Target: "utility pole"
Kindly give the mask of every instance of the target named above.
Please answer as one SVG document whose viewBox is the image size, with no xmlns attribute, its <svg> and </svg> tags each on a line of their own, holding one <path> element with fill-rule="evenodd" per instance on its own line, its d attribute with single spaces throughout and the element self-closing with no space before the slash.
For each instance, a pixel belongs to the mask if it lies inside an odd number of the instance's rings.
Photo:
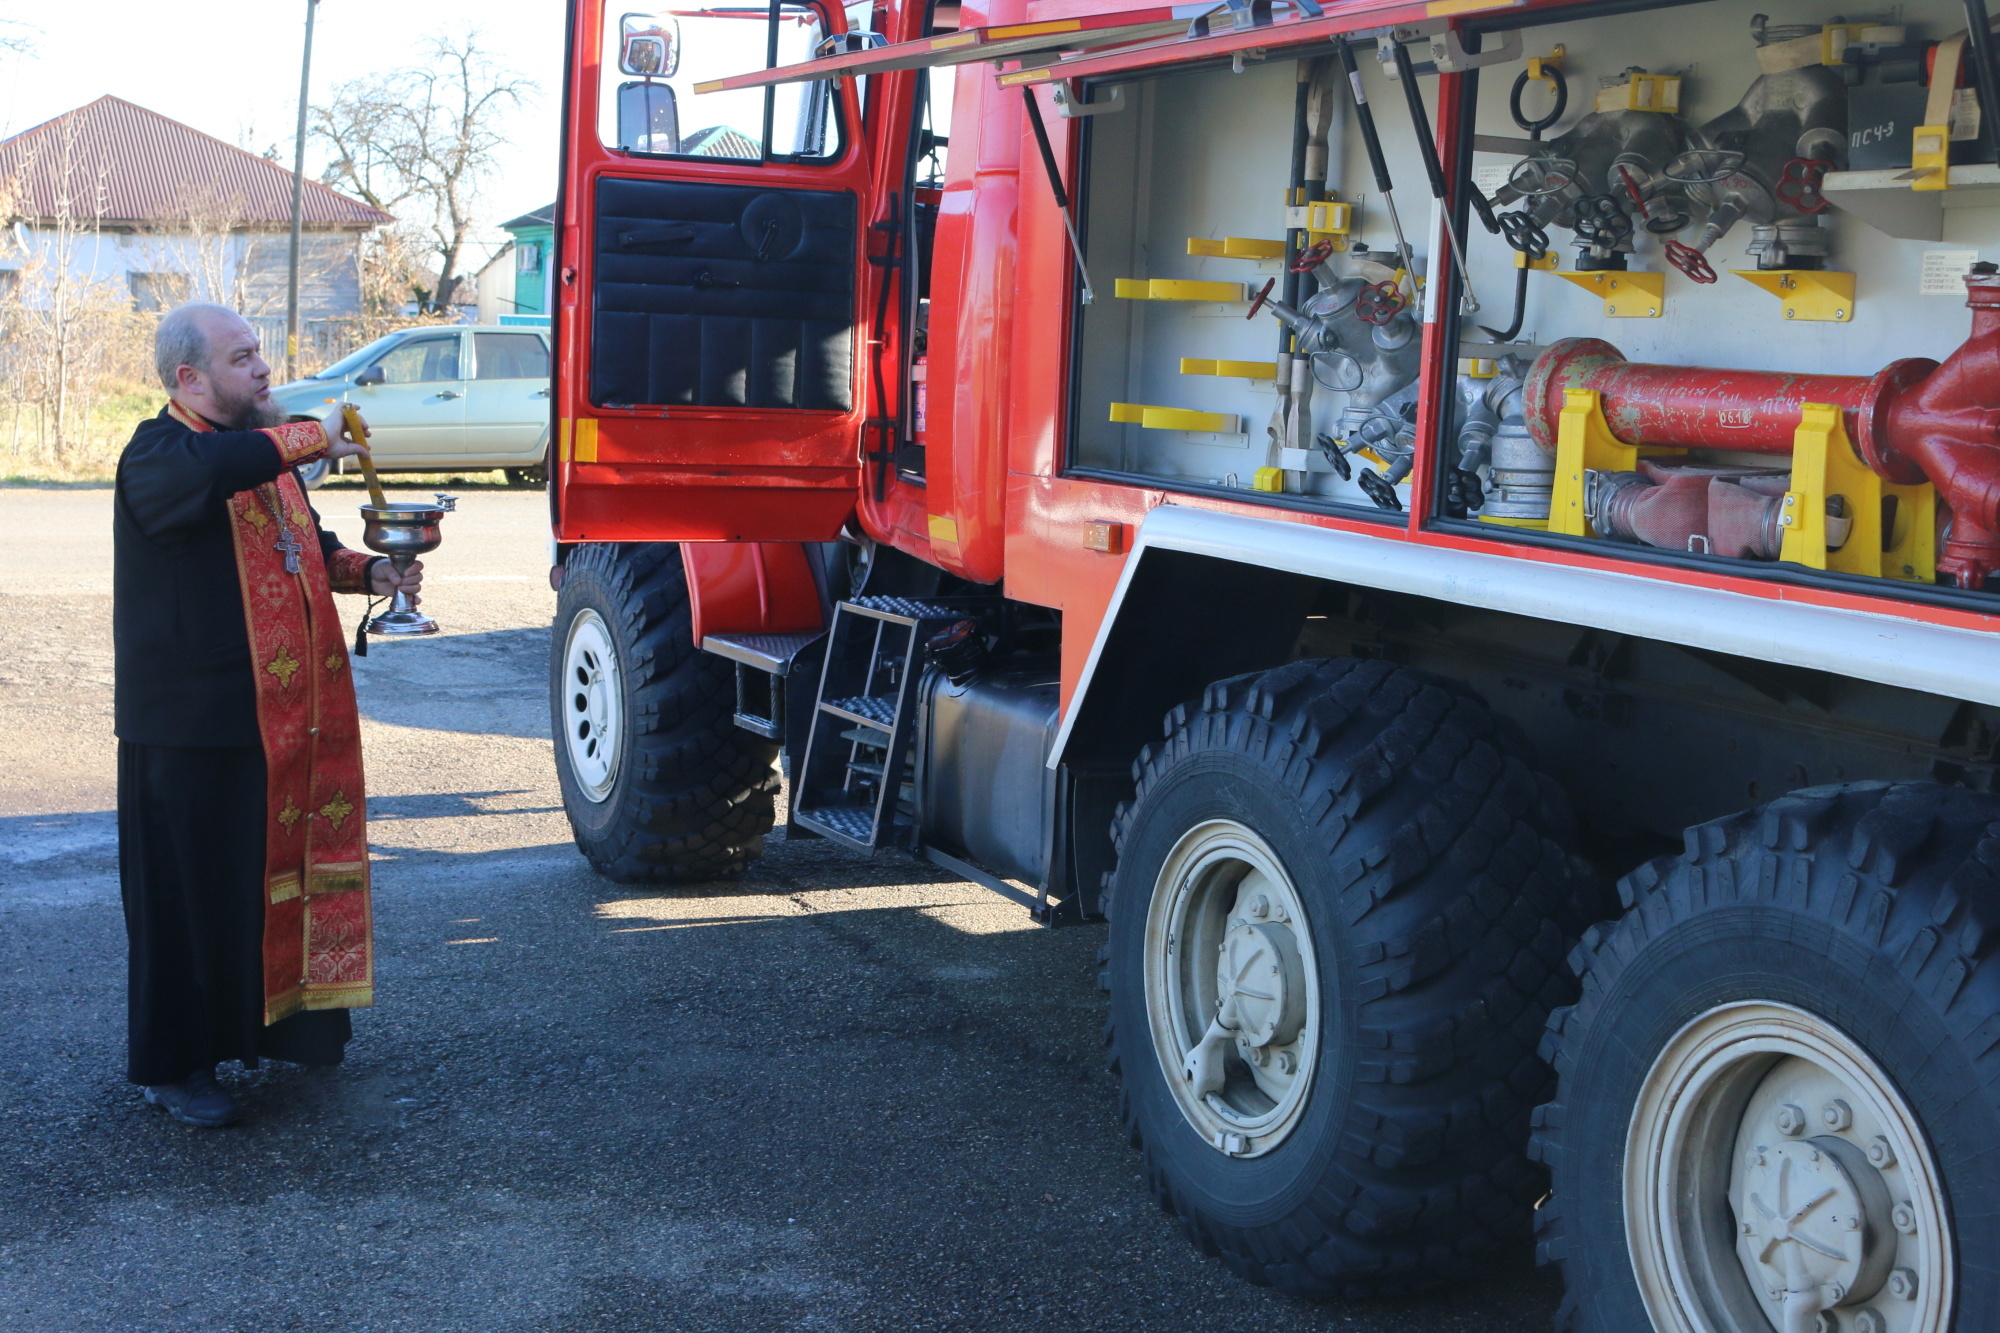
<svg viewBox="0 0 2000 1333">
<path fill-rule="evenodd" d="M 296 379 L 299 350 L 299 280 L 301 253 L 303 174 L 309 103 L 310 69 L 315 16 L 318 0 L 306 0 L 306 21 L 295 145 L 294 179 L 292 189 L 288 275 L 287 332 L 285 375 L 287 382 Z"/>
</svg>

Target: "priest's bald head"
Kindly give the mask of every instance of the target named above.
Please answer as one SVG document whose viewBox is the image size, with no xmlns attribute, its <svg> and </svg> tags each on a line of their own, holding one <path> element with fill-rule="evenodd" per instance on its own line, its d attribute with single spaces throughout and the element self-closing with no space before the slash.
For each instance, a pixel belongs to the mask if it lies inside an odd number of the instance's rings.
<svg viewBox="0 0 2000 1333">
<path fill-rule="evenodd" d="M 219 304 L 199 302 L 180 305 L 162 318 L 155 335 L 156 367 L 165 388 L 180 406 L 226 428 L 247 429 L 281 424 L 286 416 L 269 398 L 271 368 L 261 355 L 259 335 L 239 314 Z"/>
</svg>

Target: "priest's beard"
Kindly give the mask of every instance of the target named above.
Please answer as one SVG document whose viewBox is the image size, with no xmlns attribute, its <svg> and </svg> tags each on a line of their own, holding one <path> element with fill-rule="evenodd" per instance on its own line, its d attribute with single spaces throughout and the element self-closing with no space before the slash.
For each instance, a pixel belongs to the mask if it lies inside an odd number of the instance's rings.
<svg viewBox="0 0 2000 1333">
<path fill-rule="evenodd" d="M 247 396 L 241 399 L 231 400 L 218 397 L 213 400 L 217 424 L 237 430 L 252 430 L 284 424 L 286 414 L 276 404 L 268 401 L 260 405 L 255 398 Z"/>
</svg>

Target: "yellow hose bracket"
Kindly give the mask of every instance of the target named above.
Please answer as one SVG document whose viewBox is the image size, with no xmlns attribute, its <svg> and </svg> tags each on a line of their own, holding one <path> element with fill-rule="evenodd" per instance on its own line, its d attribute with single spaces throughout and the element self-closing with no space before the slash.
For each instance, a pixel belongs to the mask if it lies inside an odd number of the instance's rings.
<svg viewBox="0 0 2000 1333">
<path fill-rule="evenodd" d="M 1254 380 L 1274 380 L 1276 373 L 1276 362 L 1181 358 L 1180 363 L 1180 373 L 1184 375 L 1198 375 L 1232 377 Z"/>
<path fill-rule="evenodd" d="M 1810 568 L 1927 583 L 1934 581 L 1936 501 L 1934 488 L 1927 483 L 1907 486 L 1889 484 L 1862 462 L 1845 431 L 1843 412 L 1834 405 L 1805 403 L 1795 436 L 1792 475 L 1780 512 L 1781 540 L 1780 559 Z M 1838 502 L 1850 525 L 1845 541 L 1830 550 L 1827 515 L 1830 500 Z"/>
<path fill-rule="evenodd" d="M 1601 297 L 1606 317 L 1621 318 L 1656 318 L 1662 316 L 1664 309 L 1665 274 L 1661 273 L 1601 271 L 1593 272 L 1559 271 L 1558 276 Z"/>
<path fill-rule="evenodd" d="M 1110 406 L 1110 421 L 1120 424 L 1137 425 L 1143 428 L 1210 434 L 1240 436 L 1242 432 L 1241 419 L 1237 414 L 1212 412 L 1161 406 L 1113 402 Z"/>
<path fill-rule="evenodd" d="M 1597 390 L 1567 389 L 1560 413 L 1551 512 L 1547 531 L 1569 536 L 1593 536 L 1584 514 L 1584 475 L 1587 470 L 1635 471 L 1640 450 L 1619 440 L 1611 431 L 1602 411 L 1601 396 Z"/>
<path fill-rule="evenodd" d="M 1276 467 L 1259 467 L 1253 475 L 1253 489 L 1260 492 L 1281 493 L 1285 490 L 1283 470 Z"/>
<path fill-rule="evenodd" d="M 1218 239 L 1204 238 L 1187 238 L 1187 253 L 1191 256 L 1261 260 L 1283 259 L 1286 253 L 1286 242 L 1255 238 L 1226 237 Z"/>
<path fill-rule="evenodd" d="M 1558 271 L 1559 257 L 1552 249 L 1539 259 L 1531 259 L 1525 252 L 1515 251 L 1515 267 L 1526 268 L 1537 271 Z"/>
<path fill-rule="evenodd" d="M 1129 299 L 1203 302 L 1242 302 L 1248 299 L 1243 282 L 1231 282 L 1167 279 L 1116 279 L 1114 288 L 1116 297 Z"/>
<path fill-rule="evenodd" d="M 1854 273 L 1814 270 L 1730 270 L 1782 301 L 1783 318 L 1788 321 L 1851 322 L 1854 313 L 1856 279 Z"/>
</svg>

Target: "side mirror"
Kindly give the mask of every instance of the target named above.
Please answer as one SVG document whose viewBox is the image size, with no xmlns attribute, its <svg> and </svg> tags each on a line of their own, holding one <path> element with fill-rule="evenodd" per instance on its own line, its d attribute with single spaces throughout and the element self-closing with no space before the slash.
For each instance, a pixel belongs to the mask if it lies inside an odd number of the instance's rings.
<svg viewBox="0 0 2000 1333">
<path fill-rule="evenodd" d="M 624 74 L 650 78 L 672 78 L 677 71 L 680 58 L 680 34 L 678 22 L 674 17 L 635 13 L 622 16 L 619 67 Z"/>
<path fill-rule="evenodd" d="M 644 80 L 623 83 L 618 87 L 617 102 L 618 143 L 621 147 L 634 151 L 656 153 L 676 153 L 680 151 L 676 93 L 670 85 Z"/>
<path fill-rule="evenodd" d="M 385 383 L 386 376 L 382 367 L 378 364 L 366 368 L 357 375 L 354 381 L 355 385 L 362 388 L 371 387 Z"/>
</svg>

